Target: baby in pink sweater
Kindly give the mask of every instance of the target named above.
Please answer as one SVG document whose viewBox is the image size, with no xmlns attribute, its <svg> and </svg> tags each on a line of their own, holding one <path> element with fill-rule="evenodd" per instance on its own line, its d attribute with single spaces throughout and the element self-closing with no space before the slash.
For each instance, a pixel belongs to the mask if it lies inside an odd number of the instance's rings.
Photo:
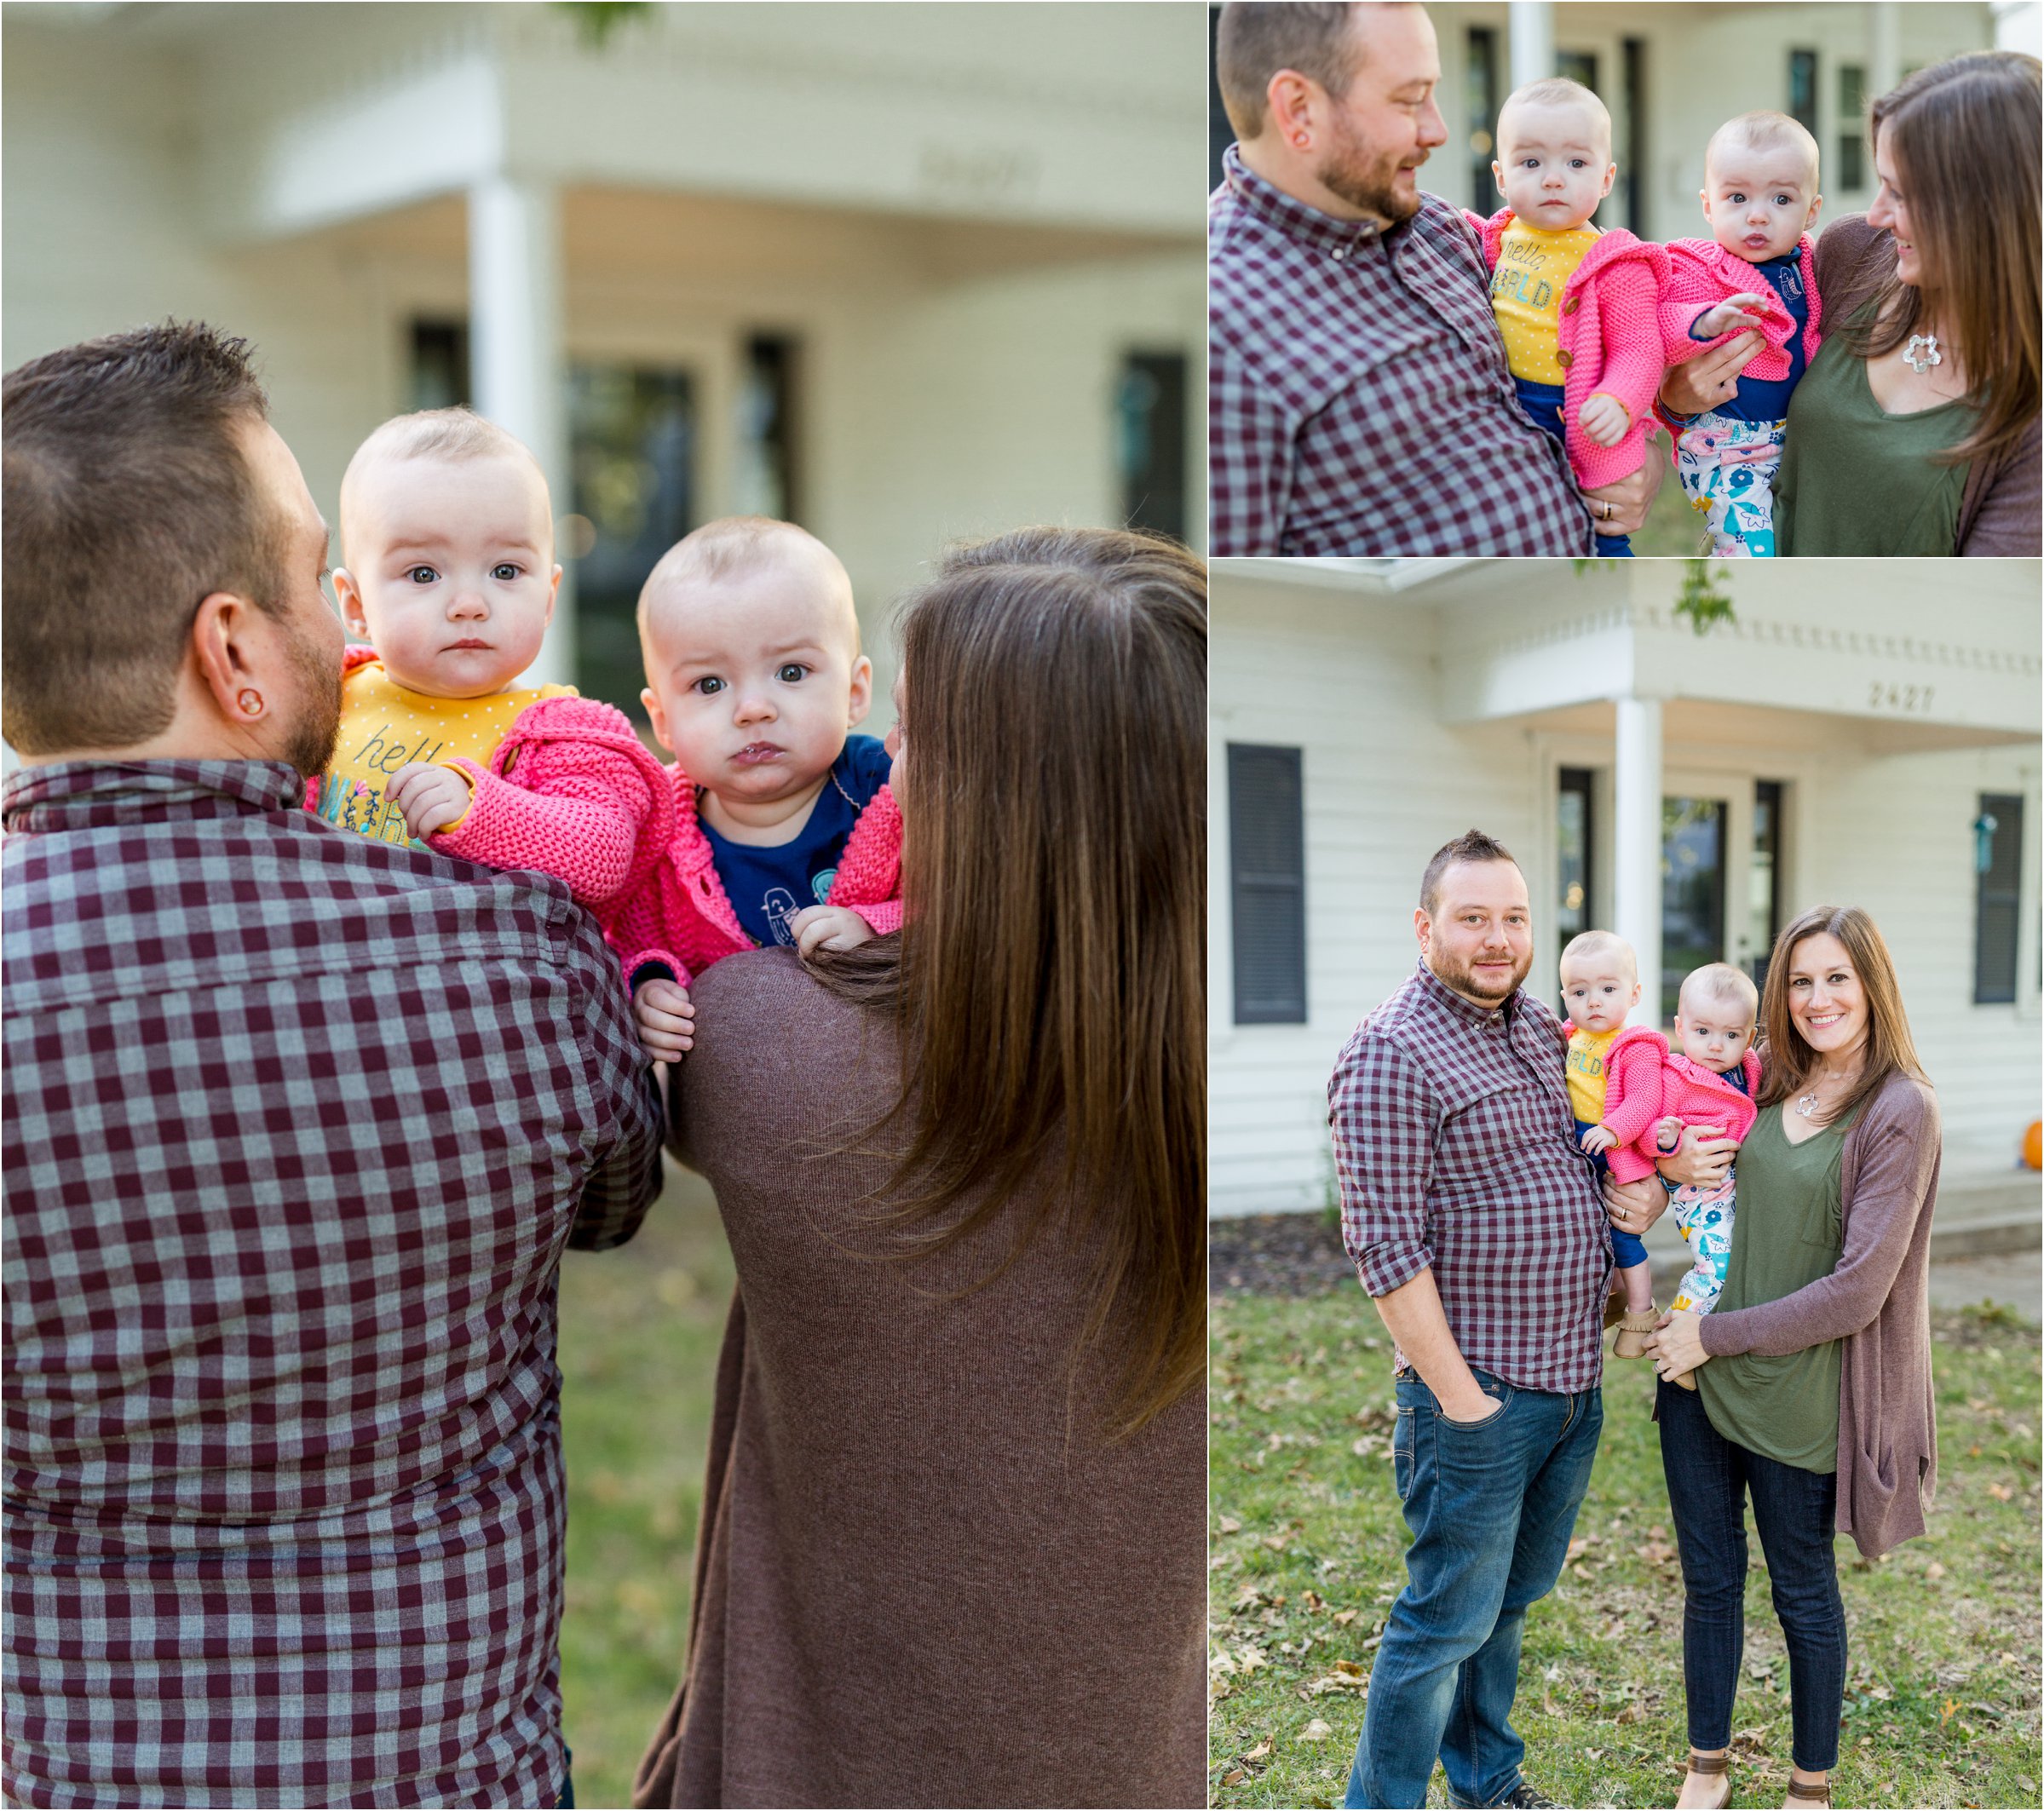
<svg viewBox="0 0 2044 1811">
<path fill-rule="evenodd" d="M 672 814 L 662 771 L 620 712 L 559 685 L 520 686 L 520 677 L 538 656 L 558 588 L 548 484 L 533 454 L 506 431 L 462 408 L 408 414 L 383 423 L 358 449 L 342 482 L 340 524 L 344 563 L 332 577 L 347 627 L 368 642 L 345 653 L 339 735 L 326 768 L 308 787 L 308 807 L 337 827 L 372 838 L 434 849 L 503 869 L 540 869 L 565 881 L 583 906 L 601 908 L 648 869 L 671 835 Z"/>
<path fill-rule="evenodd" d="M 844 949 L 900 928 L 901 821 L 890 785 L 892 746 L 852 733 L 871 706 L 872 663 L 862 653 L 850 581 L 838 559 L 816 538 L 791 523 L 746 516 L 716 520 L 684 537 L 658 563 L 641 592 L 639 624 L 648 685 L 641 695 L 659 742 L 677 757 L 667 773 L 675 827 L 653 869 L 605 914 L 605 928 L 625 969 L 644 1048 L 656 1059 L 674 1061 L 692 1045 L 695 1012 L 687 988 L 694 974 L 727 955 L 758 946 Z"/>
<path fill-rule="evenodd" d="M 1655 1148 L 1661 1153 L 1674 1151 L 1686 1126 L 1708 1127 L 1742 1141 L 1754 1124 L 1760 1065 L 1753 1047 L 1759 994 L 1751 978 L 1730 964 L 1718 962 L 1692 971 L 1682 982 L 1675 1024 L 1678 1048 L 1668 1054 L 1663 1066 L 1661 1117 L 1654 1130 Z M 1676 1310 L 1707 1313 L 1719 1297 L 1726 1278 L 1736 1209 L 1735 1175 L 1730 1168 L 1716 1184 L 1677 1186 L 1670 1191 L 1670 1210 L 1692 1252 L 1692 1266 L 1678 1283 L 1673 1306 Z M 1687 1374 L 1675 1380 L 1686 1388 L 1696 1387 Z"/>
</svg>

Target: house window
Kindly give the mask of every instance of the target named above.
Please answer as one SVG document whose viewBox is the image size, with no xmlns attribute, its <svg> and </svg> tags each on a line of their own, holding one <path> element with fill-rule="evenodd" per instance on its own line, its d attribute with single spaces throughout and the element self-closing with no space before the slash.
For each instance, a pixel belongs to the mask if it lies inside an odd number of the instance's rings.
<svg viewBox="0 0 2044 1811">
<path fill-rule="evenodd" d="M 636 604 L 643 580 L 661 555 L 698 521 L 696 386 L 688 371 L 577 362 L 569 371 L 569 417 L 575 543 L 563 550 L 575 555 L 577 681 L 585 693 L 616 703 L 642 722 L 643 713 L 636 703 L 644 681 L 636 625 Z"/>
<path fill-rule="evenodd" d="M 1123 359 L 1116 399 L 1118 459 L 1122 492 L 1122 515 L 1125 524 L 1183 541 L 1186 534 L 1186 492 L 1188 359 L 1179 352 L 1131 352 Z"/>
<path fill-rule="evenodd" d="M 1648 167 L 1650 151 L 1648 142 L 1644 39 L 1627 37 L 1621 41 L 1621 69 L 1625 152 L 1619 181 L 1624 204 L 1624 216 L 1629 230 L 1644 240 L 1652 237 L 1648 226 L 1647 185 L 1643 174 Z"/>
<path fill-rule="evenodd" d="M 2009 1003 L 2016 998 L 2024 802 L 2018 795 L 1982 795 L 1974 828 L 1977 876 L 1977 924 L 1974 1003 Z"/>
<path fill-rule="evenodd" d="M 410 407 L 415 411 L 463 405 L 472 402 L 469 331 L 464 320 L 416 320 L 412 326 Z"/>
<path fill-rule="evenodd" d="M 1677 1009 L 1681 981 L 1694 969 L 1724 959 L 1727 802 L 1721 798 L 1665 797 L 1662 802 L 1662 957 L 1658 1023 L 1671 1025 Z"/>
<path fill-rule="evenodd" d="M 1596 925 L 1595 906 L 1592 893 L 1595 855 L 1593 808 L 1594 775 L 1590 769 L 1563 768 L 1558 773 L 1556 830 L 1557 883 L 1555 912 L 1558 951 L 1575 936 Z"/>
<path fill-rule="evenodd" d="M 1302 751 L 1298 748 L 1231 745 L 1228 746 L 1235 1018 L 1237 1024 L 1306 1022 Z"/>
<path fill-rule="evenodd" d="M 791 520 L 799 520 L 795 408 L 797 347 L 792 338 L 761 333 L 747 340 L 740 383 L 733 513 Z"/>
<path fill-rule="evenodd" d="M 1224 154 L 1228 147 L 1235 141 L 1234 129 L 1227 116 L 1218 81 L 1218 60 L 1215 55 L 1220 9 L 1217 3 L 1209 7 L 1209 61 L 1210 73 L 1208 109 L 1210 163 L 1208 178 L 1209 193 L 1220 187 L 1224 180 Z"/>
<path fill-rule="evenodd" d="M 1604 98 L 1598 80 L 1598 58 L 1594 52 L 1559 49 L 1557 54 L 1557 74 L 1578 83 Z"/>
<path fill-rule="evenodd" d="M 1747 967 L 1757 988 L 1764 992 L 1770 958 L 1780 927 L 1782 783 L 1759 779 L 1755 784 L 1748 877 L 1747 942 L 1753 952 Z"/>
<path fill-rule="evenodd" d="M 1817 52 L 1813 49 L 1790 49 L 1788 66 L 1788 99 L 1786 111 L 1816 137 L 1818 134 L 1817 99 Z"/>
<path fill-rule="evenodd" d="M 1465 68 L 1465 105 L 1468 141 L 1471 207 L 1488 216 L 1500 203 L 1490 165 L 1496 155 L 1494 130 L 1500 102 L 1498 32 L 1490 26 L 1472 26 L 1468 30 Z"/>
<path fill-rule="evenodd" d="M 1834 189 L 1839 193 L 1858 191 L 1866 186 L 1864 163 L 1866 98 L 1865 69 L 1860 66 L 1841 64 L 1838 70 L 1838 117 L 1837 157 L 1832 181 Z"/>
</svg>

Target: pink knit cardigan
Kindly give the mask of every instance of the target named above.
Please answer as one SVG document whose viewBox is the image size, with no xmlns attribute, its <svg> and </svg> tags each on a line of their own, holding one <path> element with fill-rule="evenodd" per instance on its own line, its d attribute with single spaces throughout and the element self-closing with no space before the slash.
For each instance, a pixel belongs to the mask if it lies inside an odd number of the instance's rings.
<svg viewBox="0 0 2044 1811">
<path fill-rule="evenodd" d="M 1786 347 L 1794 329 L 1794 319 L 1770 283 L 1754 266 L 1712 239 L 1679 239 L 1667 244 L 1668 273 L 1659 314 L 1666 362 L 1678 365 L 1747 330 L 1741 326 L 1707 341 L 1691 339 L 1689 328 L 1700 314 L 1736 293 L 1753 293 L 1763 297 L 1758 312 L 1765 347 L 1747 363 L 1741 375 L 1773 382 L 1787 379 L 1793 366 Z M 1806 365 L 1815 359 L 1820 343 L 1821 302 L 1815 278 L 1815 244 L 1806 233 L 1798 240 L 1798 262 L 1809 307 L 1802 344 Z"/>
<path fill-rule="evenodd" d="M 715 866 L 712 848 L 699 821 L 694 783 L 677 763 L 665 770 L 674 831 L 663 855 L 645 877 L 599 916 L 628 981 L 646 962 L 665 963 L 683 985 L 723 957 L 757 947 L 741 926 Z M 900 928 L 902 915 L 899 885 L 903 824 L 890 786 L 883 786 L 862 811 L 846 842 L 826 903 L 851 908 L 882 936 Z"/>
<path fill-rule="evenodd" d="M 500 870 L 538 869 L 567 883 L 579 904 L 596 910 L 643 883 L 672 839 L 675 819 L 665 771 L 614 706 L 567 695 L 538 700 L 521 710 L 484 768 L 463 756 L 446 761 L 469 779 L 474 792 L 469 808 L 455 828 L 425 839 L 433 849 Z M 373 647 L 357 645 L 344 650 L 343 674 L 377 658 Z M 319 783 L 308 782 L 307 804 L 316 810 Z"/>
<path fill-rule="evenodd" d="M 1687 1126 L 1712 1125 L 1720 1128 L 1725 1135 L 1742 1142 L 1759 1115 L 1755 1101 L 1762 1069 L 1758 1054 L 1749 1049 L 1741 1061 L 1748 1091 L 1742 1094 L 1720 1074 L 1674 1050 L 1667 1054 L 1661 1075 L 1662 1107 L 1660 1118 L 1676 1117 Z M 1650 1128 L 1645 1147 L 1651 1155 L 1654 1147 Z"/>
<path fill-rule="evenodd" d="M 1664 371 L 1659 309 L 1668 267 L 1667 250 L 1621 228 L 1602 232 L 1564 286 L 1557 319 L 1558 359 L 1565 371 L 1563 409 L 1565 450 L 1578 481 L 1585 489 L 1595 489 L 1627 478 L 1644 463 L 1646 436 L 1653 425 L 1652 405 Z M 1609 394 L 1623 404 L 1632 418 L 1627 432 L 1616 446 L 1606 448 L 1593 442 L 1580 426 L 1581 407 L 1596 393 Z M 1516 216 L 1506 207 L 1486 220 L 1472 213 L 1466 216 L 1483 239 L 1486 265 L 1494 272 L 1504 233 Z"/>
<path fill-rule="evenodd" d="M 1631 1182 L 1654 1173 L 1653 1156 L 1641 1154 L 1640 1141 L 1644 1139 L 1650 1151 L 1652 1127 L 1663 1115 L 1661 1074 L 1668 1048 L 1660 1032 L 1646 1026 L 1624 1026 L 1604 1054 L 1605 1090 L 1603 1126 L 1617 1140 L 1606 1154 L 1609 1174 L 1619 1182 Z"/>
</svg>

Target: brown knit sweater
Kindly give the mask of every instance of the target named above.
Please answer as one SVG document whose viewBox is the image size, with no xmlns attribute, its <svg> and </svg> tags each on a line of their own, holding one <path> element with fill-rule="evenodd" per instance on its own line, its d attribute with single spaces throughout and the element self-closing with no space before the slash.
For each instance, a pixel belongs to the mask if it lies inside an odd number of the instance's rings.
<svg viewBox="0 0 2044 1811">
<path fill-rule="evenodd" d="M 1704 1317 L 1699 1329 L 1705 1350 L 1713 1357 L 1744 1353 L 1780 1356 L 1832 1340 L 1842 1340 L 1836 1523 L 1869 1559 L 1925 1531 L 1924 1508 L 1936 1486 L 1937 1458 L 1928 1315 L 1927 1266 L 1941 1152 L 1940 1119 L 1935 1095 L 1926 1085 L 1897 1074 L 1868 1103 L 1845 1135 L 1840 1171 L 1843 1252 L 1833 1273 L 1774 1302 Z"/>
<path fill-rule="evenodd" d="M 2037 555 L 2044 541 L 2044 506 L 2040 501 L 2041 444 L 2044 444 L 2039 422 L 2033 419 L 2023 439 L 1999 461 L 1973 460 L 1962 492 L 1954 552 L 1963 556 L 2016 557 Z M 1821 234 L 1816 249 L 1815 270 L 1826 336 L 1841 331 L 1854 312 L 1875 294 L 1892 272 L 1896 256 L 1892 233 L 1870 226 L 1863 215 L 1841 217 Z"/>
<path fill-rule="evenodd" d="M 635 1806 L 1196 1806 L 1204 1801 L 1204 1393 L 1182 1399 L 1131 1440 L 1108 1446 L 1087 1432 L 1102 1367 L 1089 1363 L 1069 1393 L 1068 1358 L 1085 1312 L 1091 1239 L 1077 1216 L 980 1291 L 958 1293 L 997 1265 L 1013 1229 L 1005 1216 L 952 1252 L 903 1265 L 859 1198 L 884 1181 L 889 1166 L 843 1148 L 893 1098 L 898 1057 L 881 1020 L 826 993 L 787 952 L 759 952 L 720 962 L 695 984 L 700 1032 L 674 1084 L 679 1149 L 715 1186 L 740 1280 L 720 1365 L 686 1671 L 635 1782 Z"/>
</svg>

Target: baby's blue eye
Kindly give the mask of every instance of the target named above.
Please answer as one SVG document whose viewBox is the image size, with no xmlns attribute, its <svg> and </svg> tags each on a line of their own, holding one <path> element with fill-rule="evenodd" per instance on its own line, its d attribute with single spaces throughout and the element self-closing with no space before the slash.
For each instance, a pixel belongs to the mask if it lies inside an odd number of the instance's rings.
<svg viewBox="0 0 2044 1811">
<path fill-rule="evenodd" d="M 712 676 L 704 677 L 693 683 L 692 689 L 705 696 L 712 695 L 725 689 L 726 682 L 718 677 Z"/>
<path fill-rule="evenodd" d="M 501 562 L 492 570 L 492 577 L 502 582 L 514 582 L 521 576 L 522 569 L 514 562 Z"/>
<path fill-rule="evenodd" d="M 429 585 L 438 582 L 439 575 L 436 570 L 429 566 L 422 565 L 408 568 L 405 576 L 417 584 Z"/>
<path fill-rule="evenodd" d="M 785 683 L 796 683 L 805 676 L 809 669 L 799 663 L 786 663 L 777 670 L 776 677 Z"/>
</svg>

